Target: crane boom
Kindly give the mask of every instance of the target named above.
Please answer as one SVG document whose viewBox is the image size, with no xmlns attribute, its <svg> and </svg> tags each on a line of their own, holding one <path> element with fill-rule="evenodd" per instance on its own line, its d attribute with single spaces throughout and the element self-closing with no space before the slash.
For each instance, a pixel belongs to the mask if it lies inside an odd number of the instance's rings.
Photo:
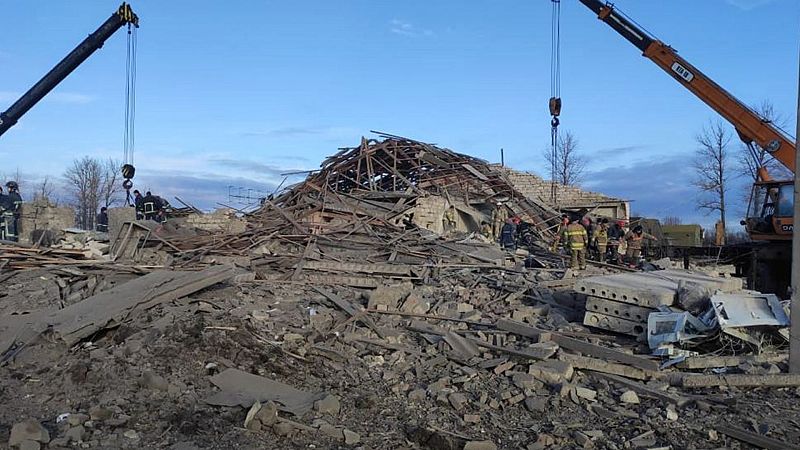
<svg viewBox="0 0 800 450">
<path fill-rule="evenodd" d="M 107 39 L 119 29 L 128 24 L 138 27 L 138 18 L 128 3 L 123 4 L 94 32 L 85 39 L 4 112 L 0 113 L 0 136 L 10 129 L 26 113 L 81 64 L 93 53 L 103 45 Z"/>
<path fill-rule="evenodd" d="M 750 108 L 724 89 L 678 54 L 674 49 L 655 38 L 615 9 L 613 4 L 599 0 L 578 0 L 596 13 L 599 19 L 607 24 L 643 52 L 645 56 L 670 75 L 734 126 L 741 139 L 746 143 L 756 143 L 793 172 L 795 171 L 795 142 L 771 122 L 765 120 Z"/>
</svg>

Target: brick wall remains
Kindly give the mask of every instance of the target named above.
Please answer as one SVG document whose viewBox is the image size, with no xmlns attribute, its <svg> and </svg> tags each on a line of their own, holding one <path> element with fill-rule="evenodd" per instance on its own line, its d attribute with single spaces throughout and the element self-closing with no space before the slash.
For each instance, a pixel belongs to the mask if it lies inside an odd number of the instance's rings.
<svg viewBox="0 0 800 450">
<path fill-rule="evenodd" d="M 57 232 L 75 226 L 75 213 L 73 209 L 69 207 L 60 207 L 54 206 L 45 201 L 36 201 L 34 202 L 26 202 L 21 205 L 21 209 L 19 238 L 20 242 L 29 244 L 32 243 L 32 234 L 34 230 L 51 230 Z"/>
<path fill-rule="evenodd" d="M 235 215 L 235 211 L 231 209 L 218 209 L 212 213 L 206 214 L 198 214 L 194 213 L 187 216 L 186 221 L 187 225 L 200 229 L 213 232 L 238 233 L 242 232 L 246 230 L 246 221 Z"/>
</svg>

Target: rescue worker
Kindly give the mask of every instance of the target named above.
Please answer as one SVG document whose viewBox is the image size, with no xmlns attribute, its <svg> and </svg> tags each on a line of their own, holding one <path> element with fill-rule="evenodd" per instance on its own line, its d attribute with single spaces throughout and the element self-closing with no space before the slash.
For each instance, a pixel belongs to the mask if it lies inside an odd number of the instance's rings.
<svg viewBox="0 0 800 450">
<path fill-rule="evenodd" d="M 640 225 L 636 225 L 633 230 L 626 233 L 624 239 L 628 244 L 625 256 L 626 257 L 626 261 L 629 265 L 634 266 L 638 263 L 641 253 L 642 244 L 644 239 L 649 239 L 655 241 L 659 240 L 654 236 L 643 232 L 643 227 Z"/>
<path fill-rule="evenodd" d="M 561 217 L 561 222 L 556 233 L 555 232 L 555 237 L 551 247 L 551 252 L 558 252 L 558 245 L 560 241 L 562 233 L 569 223 L 569 216 L 564 213 Z"/>
<path fill-rule="evenodd" d="M 133 190 L 134 198 L 134 205 L 136 213 L 136 220 L 140 220 L 144 219 L 143 201 L 143 197 L 139 190 Z"/>
<path fill-rule="evenodd" d="M 493 232 L 493 229 L 491 225 L 485 221 L 481 221 L 481 234 L 488 239 L 488 240 L 493 242 L 495 239 Z"/>
<path fill-rule="evenodd" d="M 620 263 L 620 255 L 619 251 L 620 243 L 625 235 L 624 231 L 622 227 L 623 223 L 622 221 L 617 221 L 608 229 L 608 246 L 610 249 L 611 255 L 611 259 L 613 263 Z"/>
<path fill-rule="evenodd" d="M 595 230 L 593 235 L 594 245 L 597 250 L 597 260 L 601 262 L 605 262 L 608 243 L 609 241 L 609 234 L 608 219 L 604 218 L 599 220 L 599 224 Z"/>
<path fill-rule="evenodd" d="M 9 194 L 4 196 L 3 214 L 5 235 L 6 240 L 17 242 L 18 240 L 19 222 L 22 202 L 22 198 L 19 192 L 19 187 L 16 181 L 10 181 L 5 184 Z"/>
<path fill-rule="evenodd" d="M 501 230 L 500 237 L 500 243 L 503 249 L 507 249 L 516 250 L 516 225 L 511 217 L 509 218 L 503 226 Z"/>
<path fill-rule="evenodd" d="M 108 232 L 108 216 L 106 207 L 101 207 L 99 214 L 97 216 L 97 220 L 96 231 L 101 232 Z"/>
<path fill-rule="evenodd" d="M 594 254 L 596 251 L 594 244 L 594 232 L 595 226 L 591 218 L 587 215 L 582 218 L 580 222 L 585 229 L 587 233 L 587 252 L 590 256 L 591 259 L 594 259 Z"/>
<path fill-rule="evenodd" d="M 149 191 L 148 191 L 142 199 L 142 207 L 145 220 L 156 220 L 158 214 L 162 207 L 160 200 Z"/>
<path fill-rule="evenodd" d="M 502 202 L 498 202 L 495 209 L 493 210 L 492 215 L 493 233 L 494 237 L 498 239 L 501 235 L 501 231 L 504 226 L 506 221 L 508 217 L 508 213 Z"/>
<path fill-rule="evenodd" d="M 563 226 L 558 237 L 556 239 L 556 246 L 559 240 L 563 241 L 565 246 L 570 252 L 570 268 L 583 270 L 586 269 L 586 248 L 588 244 L 588 235 L 585 228 L 578 222 L 570 222 L 569 217 L 565 215 L 562 222 Z"/>
</svg>

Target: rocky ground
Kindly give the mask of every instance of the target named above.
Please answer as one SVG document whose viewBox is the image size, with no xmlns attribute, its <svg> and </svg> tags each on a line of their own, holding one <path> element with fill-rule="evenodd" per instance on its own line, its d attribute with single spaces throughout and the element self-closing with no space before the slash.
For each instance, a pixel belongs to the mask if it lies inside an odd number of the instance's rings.
<svg viewBox="0 0 800 450">
<path fill-rule="evenodd" d="M 798 388 L 758 389 L 717 388 L 692 391 L 669 386 L 668 378 L 656 374 L 643 384 L 666 394 L 662 397 L 644 394 L 612 381 L 595 371 L 579 370 L 560 360 L 570 352 L 555 348 L 553 357 L 537 359 L 521 357 L 483 347 L 474 356 L 460 354 L 437 336 L 411 330 L 417 320 L 506 348 L 541 350 L 549 345 L 477 324 L 529 313 L 523 320 L 540 328 L 584 335 L 598 345 L 635 350 L 638 344 L 617 336 L 604 337 L 567 320 L 568 312 L 522 296 L 515 298 L 496 285 L 537 281 L 530 273 L 483 271 L 487 279 L 471 289 L 459 289 L 468 274 L 454 271 L 407 291 L 408 285 L 380 291 L 325 287 L 325 292 L 362 307 L 398 302 L 407 315 L 367 313 L 353 319 L 312 286 L 286 282 L 248 281 L 223 283 L 188 297 L 161 304 L 122 326 L 112 327 L 71 348 L 46 335 L 1 366 L 0 440 L 25 448 L 399 448 L 468 449 L 491 448 L 583 448 L 614 449 L 643 448 L 751 448 L 721 431 L 727 425 L 788 443 L 800 442 Z M 212 406 L 205 399 L 220 390 L 209 380 L 232 367 L 320 395 L 312 410 L 300 416 L 270 410 L 274 405 L 266 401 L 259 416 L 245 424 L 249 408 Z M 6 297 L 3 310 L 34 308 L 44 292 L 58 288 L 57 276 L 43 272 L 19 272 L 8 280 L 22 295 Z M 764 373 L 786 368 L 767 364 L 733 369 Z M 96 275 L 101 284 L 132 275 Z M 559 298 L 547 289 L 539 290 L 548 299 Z M 454 318 L 434 321 L 421 316 Z"/>
</svg>

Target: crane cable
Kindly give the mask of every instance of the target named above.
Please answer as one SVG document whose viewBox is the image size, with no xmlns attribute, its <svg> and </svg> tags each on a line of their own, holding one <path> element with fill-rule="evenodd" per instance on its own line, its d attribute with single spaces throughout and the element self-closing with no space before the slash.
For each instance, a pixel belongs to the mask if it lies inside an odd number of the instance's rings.
<svg viewBox="0 0 800 450">
<path fill-rule="evenodd" d="M 126 192 L 126 203 L 131 206 L 132 203 L 131 189 L 133 186 L 132 178 L 135 176 L 134 158 L 135 136 L 135 119 L 136 79 L 137 41 L 137 27 L 132 26 L 129 22 L 127 32 L 126 76 L 125 97 L 125 103 L 124 148 L 124 154 L 122 170 L 122 175 L 124 179 L 123 186 Z"/>
<path fill-rule="evenodd" d="M 551 201 L 555 206 L 557 200 L 557 186 L 556 179 L 558 168 L 558 127 L 560 123 L 559 118 L 561 110 L 560 85 L 560 0 L 551 0 L 552 4 L 551 27 L 551 59 L 550 63 L 551 75 L 551 97 L 549 100 L 549 108 L 551 116 Z"/>
</svg>

